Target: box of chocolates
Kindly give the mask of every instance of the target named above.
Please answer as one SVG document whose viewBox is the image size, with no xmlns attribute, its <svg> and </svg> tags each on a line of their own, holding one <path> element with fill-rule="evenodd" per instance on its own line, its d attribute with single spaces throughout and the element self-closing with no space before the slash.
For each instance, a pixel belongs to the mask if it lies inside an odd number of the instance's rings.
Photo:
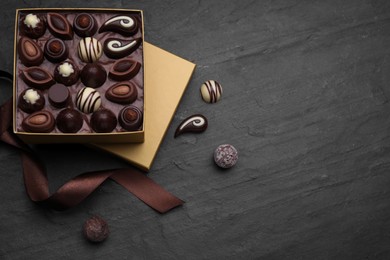
<svg viewBox="0 0 390 260">
<path fill-rule="evenodd" d="M 14 132 L 27 143 L 65 143 L 69 142 L 82 143 L 135 143 L 144 141 L 145 127 L 145 90 L 144 77 L 145 73 L 143 48 L 144 42 L 143 14 L 141 10 L 107 9 L 19 9 L 16 13 L 14 65 Z"/>
</svg>

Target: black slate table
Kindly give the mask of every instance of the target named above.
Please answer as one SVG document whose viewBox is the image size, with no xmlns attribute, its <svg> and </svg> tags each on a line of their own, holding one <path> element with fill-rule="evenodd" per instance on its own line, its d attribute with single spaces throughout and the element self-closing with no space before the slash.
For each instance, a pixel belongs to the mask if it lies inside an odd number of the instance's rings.
<svg viewBox="0 0 390 260">
<path fill-rule="evenodd" d="M 287 0 L 265 1 L 172 1 L 18 1 L 2 0 L 1 9 L 0 68 L 11 71 L 13 64 L 13 32 L 15 8 L 32 7 L 99 7 L 144 9 L 145 19 L 145 37 L 147 41 L 192 61 L 198 65 L 148 176 L 174 194 L 185 200 L 186 204 L 164 215 L 158 214 L 114 182 L 108 181 L 79 206 L 64 212 L 47 210 L 31 202 L 25 194 L 18 151 L 0 143 L 0 259 L 390 259 L 390 2 L 386 0 L 306 1 Z M 109 168 L 128 167 L 127 163 L 113 156 L 79 145 L 43 145 L 34 148 L 47 164 L 51 191 L 55 190 L 72 177 L 82 172 Z M 108 221 L 111 231 L 110 239 L 99 245 L 89 244 L 81 235 L 82 222 L 93 214 L 99 214 Z M 239 151 L 239 163 L 229 171 L 220 171 L 212 161 L 212 151 L 221 143 L 232 143 Z M 209 128 L 205 133 L 184 135 L 174 140 L 173 133 L 181 120 L 193 113 L 203 113 L 209 120 Z M 220 102 L 209 105 L 200 100 L 199 89 L 201 83 L 209 79 L 219 80 L 225 91 Z M 11 87 L 2 81 L 0 96 L 2 102 L 11 96 Z"/>
</svg>

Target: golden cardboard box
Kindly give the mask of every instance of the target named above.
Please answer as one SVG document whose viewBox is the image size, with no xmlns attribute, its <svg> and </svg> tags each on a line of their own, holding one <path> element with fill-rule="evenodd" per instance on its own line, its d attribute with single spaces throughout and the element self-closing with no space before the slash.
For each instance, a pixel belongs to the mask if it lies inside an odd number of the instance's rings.
<svg viewBox="0 0 390 260">
<path fill-rule="evenodd" d="M 149 93 L 148 87 L 145 78 L 147 74 L 145 67 L 145 58 L 143 58 L 144 104 L 144 121 L 142 130 L 127 132 L 101 133 L 39 133 L 34 133 L 18 131 L 16 122 L 17 106 L 17 79 L 18 75 L 17 70 L 17 45 L 19 21 L 20 14 L 28 12 L 37 12 L 41 13 L 50 12 L 66 12 L 71 13 L 90 12 L 103 13 L 126 14 L 133 12 L 139 12 L 141 16 L 142 30 L 142 40 L 144 45 L 144 27 L 143 14 L 142 10 L 128 9 L 77 8 L 28 8 L 26 9 L 16 9 L 14 44 L 14 73 L 13 100 L 13 131 L 19 138 L 28 143 L 110 143 L 135 143 L 143 142 L 146 130 L 145 122 L 148 116 L 145 112 L 147 108 L 147 96 Z"/>
<path fill-rule="evenodd" d="M 122 158 L 140 168 L 146 171 L 150 170 L 152 163 L 165 134 L 191 77 L 196 65 L 188 61 L 159 48 L 149 43 L 145 42 L 144 47 L 145 66 L 148 73 L 145 77 L 145 84 L 148 86 L 147 91 L 148 101 L 145 110 L 146 117 L 145 126 L 147 130 L 145 133 L 145 140 L 143 143 L 111 144 L 93 144 L 92 146 L 111 153 Z"/>
</svg>

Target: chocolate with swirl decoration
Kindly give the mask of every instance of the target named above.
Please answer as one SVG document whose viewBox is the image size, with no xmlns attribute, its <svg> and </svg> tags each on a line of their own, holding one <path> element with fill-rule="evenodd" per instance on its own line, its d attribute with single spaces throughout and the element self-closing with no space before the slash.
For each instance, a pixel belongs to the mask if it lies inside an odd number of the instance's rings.
<svg viewBox="0 0 390 260">
<path fill-rule="evenodd" d="M 175 138 L 181 134 L 190 132 L 197 133 L 203 132 L 207 129 L 208 123 L 207 118 L 204 116 L 200 114 L 195 114 L 183 120 L 177 128 L 175 132 L 174 137 Z"/>
<path fill-rule="evenodd" d="M 138 30 L 138 23 L 136 18 L 134 17 L 122 15 L 118 15 L 111 18 L 104 23 L 99 30 L 99 33 L 106 32 L 115 32 L 127 37 L 136 34 Z"/>
<path fill-rule="evenodd" d="M 209 80 L 205 82 L 204 82 L 201 87 L 200 89 L 202 98 L 205 102 L 210 103 L 216 103 L 220 98 L 222 94 L 222 87 L 217 81 L 213 80 Z"/>
<path fill-rule="evenodd" d="M 103 45 L 103 50 L 107 57 L 114 59 L 117 59 L 122 58 L 129 55 L 137 49 L 140 45 L 143 39 L 139 38 L 138 38 L 130 40 L 126 40 L 115 38 L 109 38 L 107 39 L 106 39 Z"/>
</svg>

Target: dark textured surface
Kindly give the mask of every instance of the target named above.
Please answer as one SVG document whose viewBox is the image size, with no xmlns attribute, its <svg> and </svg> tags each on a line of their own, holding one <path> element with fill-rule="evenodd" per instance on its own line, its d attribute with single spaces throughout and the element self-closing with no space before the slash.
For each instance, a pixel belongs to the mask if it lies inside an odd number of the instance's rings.
<svg viewBox="0 0 390 260">
<path fill-rule="evenodd" d="M 14 8 L 19 7 L 73 7 L 77 6 L 141 8 L 145 11 L 146 40 L 197 63 L 197 69 L 159 152 L 149 176 L 167 189 L 188 202 L 183 206 L 165 215 L 159 215 L 113 182 L 107 182 L 81 205 L 67 212 L 56 212 L 43 209 L 29 201 L 25 194 L 18 153 L 4 144 L 0 144 L 0 259 L 286 259 L 390 259 L 390 91 L 390 2 L 386 0 L 244 1 L 90 1 L 3 1 L 1 11 L 1 69 L 12 70 L 12 57 Z M 125 162 L 104 153 L 73 145 L 37 146 L 37 150 L 47 163 L 51 190 L 55 190 L 68 179 L 84 171 L 127 166 Z M 89 244 L 81 235 L 82 223 L 93 214 L 98 214 L 105 218 L 110 226 L 111 235 L 102 245 Z M 194 113 L 203 113 L 210 121 L 208 130 L 200 135 L 190 134 L 173 139 L 174 130 L 181 120 Z M 221 143 L 231 143 L 239 150 L 239 163 L 228 171 L 219 170 L 212 162 L 212 151 Z M 221 101 L 210 105 L 200 100 L 199 89 L 201 82 L 214 78 L 225 88 Z M 11 88 L 3 84 L 0 93 L 1 101 L 11 96 Z"/>
</svg>

